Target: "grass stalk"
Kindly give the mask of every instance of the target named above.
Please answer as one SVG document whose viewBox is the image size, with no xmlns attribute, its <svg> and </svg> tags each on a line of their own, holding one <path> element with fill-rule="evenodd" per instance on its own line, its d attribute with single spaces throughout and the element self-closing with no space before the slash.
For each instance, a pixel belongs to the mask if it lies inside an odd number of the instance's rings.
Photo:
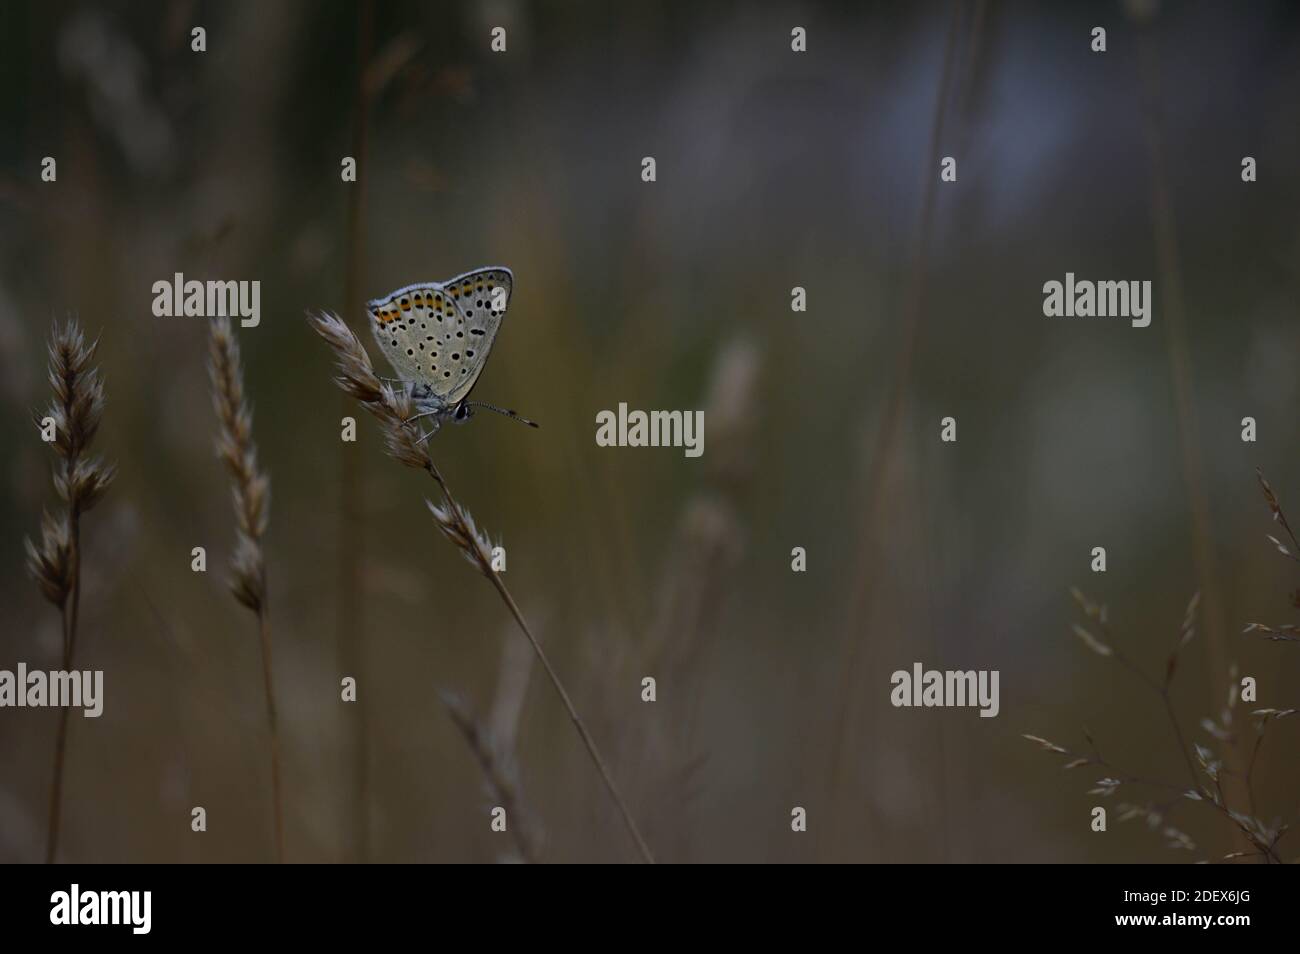
<svg viewBox="0 0 1300 954">
<path fill-rule="evenodd" d="M 98 428 L 105 404 L 104 388 L 98 369 L 91 366 L 98 343 L 87 343 L 77 322 L 70 320 L 62 325 L 55 324 L 48 347 L 49 377 L 54 400 L 36 423 L 43 434 L 53 425 L 51 446 L 55 456 L 54 487 L 64 506 L 54 514 L 44 514 L 40 544 L 25 539 L 28 569 L 47 599 L 60 609 L 62 639 L 61 668 L 66 672 L 72 671 L 78 629 L 81 583 L 81 517 L 100 500 L 115 476 L 115 469 L 87 453 Z M 71 708 L 61 707 L 56 737 L 45 855 L 46 864 L 55 862 L 60 838 L 63 788 Z"/>
<path fill-rule="evenodd" d="M 399 391 L 377 379 L 368 353 L 353 331 L 339 317 L 329 314 L 309 314 L 309 323 L 333 350 L 340 373 L 335 382 L 345 393 L 360 401 L 379 423 L 388 454 L 404 465 L 426 471 L 439 487 L 442 504 L 426 503 L 443 533 L 492 584 L 534 652 L 566 710 L 644 862 L 653 863 L 654 858 L 591 735 L 553 665 L 525 619 L 509 589 L 491 565 L 491 546 L 475 525 L 470 513 L 458 502 L 432 458 L 418 428 L 410 421 L 415 413 L 409 389 Z"/>
<path fill-rule="evenodd" d="M 441 697 L 451 719 L 466 741 L 483 773 L 488 791 L 494 802 L 505 810 L 507 820 L 507 831 L 511 834 L 519 853 L 519 859 L 528 864 L 538 863 L 541 859 L 541 839 L 523 803 L 517 772 L 509 746 L 504 744 L 505 740 L 498 738 L 477 718 L 465 702 L 453 694 L 444 692 Z"/>
<path fill-rule="evenodd" d="M 962 4 L 955 0 L 951 7 L 940 76 L 936 90 L 927 153 L 922 166 L 925 170 L 916 234 L 902 308 L 902 331 L 895 363 L 894 379 L 873 446 L 865 483 L 864 508 L 844 625 L 847 648 L 835 699 L 829 745 L 828 786 L 834 813 L 838 814 L 854 796 L 843 791 L 847 748 L 860 674 L 862 652 L 868 636 L 862 630 L 869 606 L 872 550 L 878 537 L 876 529 L 884 511 L 887 470 L 900 448 L 900 435 L 905 421 L 925 301 L 926 277 L 938 175 L 934 164 L 939 157 L 962 18 Z"/>
<path fill-rule="evenodd" d="M 279 729 L 275 702 L 266 569 L 263 542 L 269 515 L 269 479 L 259 470 L 256 445 L 252 437 L 252 414 L 244 399 L 242 363 L 229 318 L 212 318 L 209 365 L 214 404 L 219 424 L 216 448 L 231 477 L 236 523 L 236 545 L 232 562 L 231 590 L 237 601 L 253 612 L 257 618 L 270 742 L 275 859 L 281 864 L 285 858 L 285 842 Z"/>
<path fill-rule="evenodd" d="M 1227 672 L 1226 627 L 1214 542 L 1214 537 L 1198 423 L 1193 403 L 1194 385 L 1180 253 L 1171 191 L 1167 170 L 1164 131 L 1159 119 L 1160 90 L 1157 52 L 1152 37 L 1144 36 L 1139 48 L 1143 101 L 1143 125 L 1150 161 L 1154 239 L 1165 306 L 1163 310 L 1166 343 L 1173 382 L 1182 473 L 1192 531 L 1192 551 L 1200 590 L 1204 594 L 1205 650 L 1210 673 Z M 1224 754 L 1234 780 L 1244 775 L 1244 765 L 1235 747 Z M 1219 693 L 1210 687 L 1212 705 L 1217 703 Z"/>
<path fill-rule="evenodd" d="M 361 571 L 364 554 L 364 525 L 360 512 L 361 463 L 354 444 L 340 443 L 338 587 L 336 609 L 339 671 L 354 677 L 359 685 L 364 684 L 364 644 L 360 636 L 364 609 L 364 594 Z M 361 311 L 365 240 L 365 183 L 368 164 L 370 96 L 364 80 L 372 52 L 374 6 L 372 0 L 363 0 L 357 7 L 357 36 L 351 153 L 356 162 L 356 180 L 347 189 L 344 309 Z M 350 791 L 350 854 L 354 861 L 364 863 L 370 858 L 369 801 L 369 712 L 363 698 L 355 707 L 355 716 L 351 724 L 351 774 L 345 789 Z M 340 395 L 340 414 L 346 413 L 346 395 Z"/>
</svg>

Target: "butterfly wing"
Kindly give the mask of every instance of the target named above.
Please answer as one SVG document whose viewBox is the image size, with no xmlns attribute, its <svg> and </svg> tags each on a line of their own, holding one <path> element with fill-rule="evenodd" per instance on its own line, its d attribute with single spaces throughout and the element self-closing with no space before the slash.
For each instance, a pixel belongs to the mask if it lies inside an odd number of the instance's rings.
<svg viewBox="0 0 1300 954">
<path fill-rule="evenodd" d="M 367 303 L 369 321 L 375 340 L 401 380 L 430 386 L 436 394 L 443 392 L 450 377 L 441 373 L 449 368 L 444 347 L 445 331 L 454 325 L 458 317 L 450 296 L 439 283 L 426 283 L 407 286 Z"/>
<path fill-rule="evenodd" d="M 401 380 L 426 385 L 449 405 L 460 401 L 470 392 L 481 373 L 505 314 L 513 289 L 513 275 L 507 267 L 496 266 L 477 269 L 444 282 L 408 285 L 367 304 L 372 335 Z"/>
<path fill-rule="evenodd" d="M 450 404 L 458 403 L 470 393 L 482 371 L 503 321 L 513 290 L 513 274 L 508 268 L 492 266 L 465 273 L 442 284 L 440 292 L 444 297 L 444 306 L 449 302 L 452 309 L 439 331 L 437 368 L 430 386 Z"/>
</svg>

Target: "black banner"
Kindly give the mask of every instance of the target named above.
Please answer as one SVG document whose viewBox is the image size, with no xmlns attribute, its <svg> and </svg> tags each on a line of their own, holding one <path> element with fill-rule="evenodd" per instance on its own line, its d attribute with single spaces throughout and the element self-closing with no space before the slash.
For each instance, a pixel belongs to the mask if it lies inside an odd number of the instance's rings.
<svg viewBox="0 0 1300 954">
<path fill-rule="evenodd" d="M 365 940 L 429 926 L 429 919 L 466 925 L 486 915 L 495 929 L 536 907 L 534 916 L 552 919 L 572 912 L 576 898 L 602 925 L 614 917 L 635 922 L 639 933 L 664 920 L 735 922 L 723 897 L 690 905 L 653 903 L 639 915 L 628 899 L 648 896 L 649 885 L 593 888 L 578 871 L 579 886 L 555 895 L 543 895 L 527 879 L 487 889 L 475 876 L 406 866 L 293 866 L 58 866 L 9 870 L 14 876 L 0 903 L 7 938 L 75 938 L 76 942 L 237 941 L 286 932 L 301 941 Z M 927 940 L 964 936 L 977 929 L 980 937 L 1071 938 L 1127 934 L 1180 940 L 1197 933 L 1228 941 L 1259 929 L 1276 930 L 1293 920 L 1294 885 L 1275 883 L 1277 873 L 1255 865 L 1215 868 L 1193 866 L 907 866 L 859 873 L 831 867 L 810 886 L 801 876 L 796 886 L 768 882 L 771 913 L 790 904 L 791 929 L 800 930 L 797 897 L 811 888 L 820 908 L 849 915 L 857 926 L 895 932 L 924 922 Z M 853 904 L 821 900 L 827 888 L 834 895 L 853 892 Z"/>
</svg>

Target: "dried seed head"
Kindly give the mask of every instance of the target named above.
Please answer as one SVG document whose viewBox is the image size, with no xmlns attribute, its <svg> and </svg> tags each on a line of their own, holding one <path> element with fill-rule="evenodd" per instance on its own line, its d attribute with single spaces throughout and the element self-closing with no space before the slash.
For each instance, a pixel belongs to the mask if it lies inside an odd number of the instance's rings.
<svg viewBox="0 0 1300 954">
<path fill-rule="evenodd" d="M 1270 708 L 1261 708 L 1252 710 L 1252 715 L 1256 717 L 1258 721 L 1258 726 L 1261 730 L 1270 720 L 1284 718 L 1300 714 L 1300 709 L 1290 708 L 1286 709 Z"/>
<path fill-rule="evenodd" d="M 425 501 L 443 533 L 462 553 L 465 559 L 490 578 L 494 575 L 491 564 L 491 553 L 493 546 L 487 536 L 478 530 L 470 513 L 453 500 L 446 498 L 442 506 L 436 505 L 431 501 Z"/>
<path fill-rule="evenodd" d="M 103 384 L 97 370 L 90 367 L 98 343 L 87 344 L 78 323 L 71 321 L 55 326 L 48 348 L 49 358 L 49 380 L 55 398 L 47 414 L 56 421 L 55 451 L 62 458 L 72 462 L 90 445 L 98 429 L 105 403 Z"/>
<path fill-rule="evenodd" d="M 327 313 L 308 314 L 309 323 L 334 351 L 340 375 L 335 380 L 343 390 L 365 404 L 380 402 L 382 385 L 375 373 L 369 356 L 361 342 L 343 320 L 335 315 Z"/>
<path fill-rule="evenodd" d="M 382 385 L 380 400 L 366 405 L 379 423 L 387 452 L 400 463 L 406 466 L 422 469 L 433 469 L 426 441 L 422 440 L 419 428 L 410 420 L 416 413 L 409 389 L 397 391 L 388 385 Z M 436 429 L 436 420 L 432 427 Z"/>
<path fill-rule="evenodd" d="M 334 379 L 342 390 L 361 402 L 377 420 L 387 453 L 403 465 L 436 472 L 418 426 L 410 420 L 416 412 L 409 389 L 398 390 L 381 382 L 375 374 L 368 353 L 353 331 L 337 316 L 326 313 L 308 314 L 309 323 L 333 350 L 340 375 Z"/>
<path fill-rule="evenodd" d="M 259 614 L 266 606 L 266 582 L 262 539 L 267 529 L 269 510 L 269 479 L 258 468 L 257 451 L 252 435 L 252 414 L 245 400 L 240 352 L 228 318 L 215 318 L 211 326 L 209 367 L 215 408 L 219 425 L 215 443 L 218 457 L 222 460 L 231 476 L 232 496 L 236 518 L 237 540 L 231 563 L 232 572 L 231 589 L 238 601 Z"/>
<path fill-rule="evenodd" d="M 758 401 L 758 386 L 762 365 L 761 355 L 757 346 L 747 338 L 738 338 L 725 345 L 716 357 L 704 413 L 709 422 L 711 445 L 709 471 L 711 478 L 723 484 L 733 484 L 747 479 L 752 473 L 754 461 L 754 439 L 759 417 L 752 412 Z"/>
<path fill-rule="evenodd" d="M 1036 744 L 1047 751 L 1058 754 L 1070 754 L 1068 750 L 1041 737 L 1029 734 L 1022 734 L 1022 737 Z"/>
<path fill-rule="evenodd" d="M 71 537 L 71 530 L 66 512 L 53 516 L 46 512 L 42 521 L 42 538 L 39 547 L 29 538 L 25 538 L 28 570 L 40 587 L 42 592 L 50 602 L 61 608 L 65 605 L 75 580 L 76 570 Z"/>
<path fill-rule="evenodd" d="M 1281 526 L 1296 549 L 1300 552 L 1300 542 L 1289 524 L 1276 495 L 1268 482 L 1264 477 L 1261 470 L 1257 468 L 1257 477 L 1274 521 Z M 1269 538 L 1283 555 L 1300 562 L 1300 553 L 1293 553 L 1280 541 L 1269 534 Z"/>
<path fill-rule="evenodd" d="M 103 462 L 100 457 L 90 458 L 79 458 L 72 462 L 61 472 L 56 471 L 54 481 L 58 495 L 79 512 L 89 511 L 100 500 L 116 475 L 116 468 Z"/>
<path fill-rule="evenodd" d="M 54 399 L 43 416 L 54 420 L 54 441 L 50 444 L 57 458 L 53 479 L 57 495 L 68 505 L 56 516 L 45 513 L 42 523 L 42 538 L 39 546 L 29 539 L 25 541 L 29 569 L 46 597 L 62 609 L 77 584 L 80 558 L 76 538 L 77 518 L 100 500 L 115 476 L 115 469 L 98 458 L 89 458 L 84 455 L 96 435 L 105 404 L 104 389 L 98 371 L 91 366 L 97 344 L 87 344 L 77 321 L 71 320 L 54 326 L 48 346 L 48 376 Z"/>
<path fill-rule="evenodd" d="M 1261 469 L 1257 468 L 1257 477 L 1269 508 L 1275 519 L 1278 519 L 1282 513 L 1278 499 L 1271 486 L 1262 473 Z"/>
<path fill-rule="evenodd" d="M 1097 781 L 1096 786 L 1087 793 L 1108 797 L 1113 794 L 1121 784 L 1121 780 L 1110 777 L 1105 777 Z"/>
<path fill-rule="evenodd" d="M 1247 625 L 1243 631 L 1245 633 L 1260 632 L 1266 640 L 1283 642 L 1300 642 L 1300 626 L 1293 624 L 1283 624 L 1275 627 L 1260 623 L 1252 623 Z"/>
<path fill-rule="evenodd" d="M 510 828 L 523 861 L 535 864 L 540 858 L 541 839 L 520 795 L 519 777 L 513 757 L 478 719 L 464 700 L 449 691 L 440 691 L 439 695 L 453 722 L 468 744 L 484 775 L 485 786 L 493 804 L 505 807 L 507 815 L 511 820 Z"/>
<path fill-rule="evenodd" d="M 233 593 L 238 601 L 256 613 L 261 613 L 265 605 L 266 591 L 264 558 L 261 545 L 242 533 L 238 537 L 234 554 L 231 563 L 232 574 L 230 585 Z"/>
<path fill-rule="evenodd" d="M 1090 632 L 1078 624 L 1073 624 L 1072 629 L 1076 636 L 1090 649 L 1100 655 L 1105 656 L 1109 656 L 1113 654 L 1112 648 L 1099 640 Z"/>
</svg>

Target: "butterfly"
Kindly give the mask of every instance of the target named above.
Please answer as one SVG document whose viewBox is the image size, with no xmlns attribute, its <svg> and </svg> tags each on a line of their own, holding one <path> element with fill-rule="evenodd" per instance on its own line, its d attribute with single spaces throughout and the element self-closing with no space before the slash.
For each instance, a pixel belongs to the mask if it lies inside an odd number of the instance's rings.
<svg viewBox="0 0 1300 954">
<path fill-rule="evenodd" d="M 467 399 L 482 372 L 502 324 L 513 289 L 513 272 L 502 266 L 489 266 L 470 271 L 444 282 L 418 283 L 399 288 L 386 296 L 366 302 L 373 337 L 405 386 L 409 386 L 417 413 L 409 420 L 430 419 L 433 434 L 447 418 L 462 423 L 472 416 L 474 407 L 483 407 L 537 428 L 538 424 L 511 411 L 485 402 L 472 402 Z"/>
</svg>

